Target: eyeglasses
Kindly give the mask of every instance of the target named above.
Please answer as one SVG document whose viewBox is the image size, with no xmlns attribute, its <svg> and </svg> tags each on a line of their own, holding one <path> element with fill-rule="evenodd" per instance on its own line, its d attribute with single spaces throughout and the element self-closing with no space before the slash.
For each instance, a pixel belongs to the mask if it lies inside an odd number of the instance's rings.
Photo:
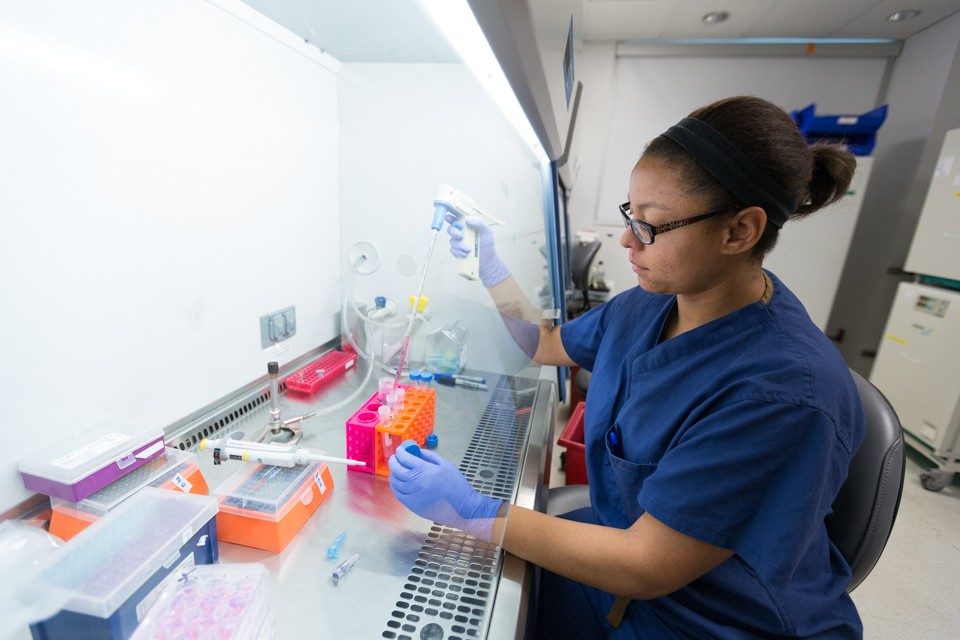
<svg viewBox="0 0 960 640">
<path fill-rule="evenodd" d="M 653 244 L 655 237 L 660 234 L 695 223 L 728 211 L 739 209 L 740 205 L 731 205 L 718 209 L 713 210 L 690 217 L 658 225 L 653 225 L 644 221 L 633 219 L 630 215 L 630 202 L 625 202 L 618 207 L 626 226 L 630 227 L 637 240 L 646 245 Z"/>
</svg>

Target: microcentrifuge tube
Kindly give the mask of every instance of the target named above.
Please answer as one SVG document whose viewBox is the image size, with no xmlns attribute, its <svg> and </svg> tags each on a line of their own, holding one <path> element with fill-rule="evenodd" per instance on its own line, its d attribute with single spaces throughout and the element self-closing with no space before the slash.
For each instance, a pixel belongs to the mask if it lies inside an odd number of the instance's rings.
<svg viewBox="0 0 960 640">
<path fill-rule="evenodd" d="M 329 560 L 333 560 L 337 558 L 346 536 L 346 532 L 342 530 L 331 543 L 326 551 L 326 555 Z"/>
<path fill-rule="evenodd" d="M 360 555 L 356 553 L 339 565 L 332 573 L 332 579 L 335 585 L 352 569 L 359 559 Z"/>
</svg>

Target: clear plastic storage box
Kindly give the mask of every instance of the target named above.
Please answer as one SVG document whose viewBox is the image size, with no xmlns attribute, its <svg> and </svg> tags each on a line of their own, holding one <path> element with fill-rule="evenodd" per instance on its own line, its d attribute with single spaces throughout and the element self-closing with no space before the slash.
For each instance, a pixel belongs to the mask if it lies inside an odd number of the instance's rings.
<svg viewBox="0 0 960 640">
<path fill-rule="evenodd" d="M 199 468 L 196 454 L 168 447 L 159 456 L 81 501 L 74 502 L 52 497 L 51 508 L 50 533 L 67 541 L 94 522 L 108 513 L 144 487 L 151 486 L 202 495 L 207 495 L 208 488 Z"/>
<path fill-rule="evenodd" d="M 211 564 L 217 562 L 216 520 L 217 504 L 214 498 L 147 487 L 79 534 L 51 558 L 41 573 L 43 582 L 70 591 L 73 595 L 61 611 L 45 621 L 31 625 L 31 632 L 36 640 L 87 638 L 122 640 L 130 637 L 162 591 L 165 578 L 177 569 L 196 564 Z"/>
<path fill-rule="evenodd" d="M 81 429 L 76 433 L 29 453 L 19 461 L 19 470 L 26 488 L 49 496 L 75 502 L 82 500 L 162 454 L 164 447 L 163 429 L 160 425 L 127 419 L 111 418 L 101 420 Z"/>
<path fill-rule="evenodd" d="M 177 579 L 169 583 L 134 635 L 132 640 L 182 640 L 194 638 L 205 640 L 267 640 L 273 637 L 273 626 L 267 586 L 267 572 L 263 565 L 252 563 L 193 566 L 180 573 Z"/>
<path fill-rule="evenodd" d="M 220 540 L 237 544 L 278 552 L 285 548 L 333 489 L 333 478 L 326 464 L 314 463 L 289 467 L 262 465 L 244 465 L 213 492 L 219 503 L 219 512 L 217 516 L 217 529 Z"/>
</svg>

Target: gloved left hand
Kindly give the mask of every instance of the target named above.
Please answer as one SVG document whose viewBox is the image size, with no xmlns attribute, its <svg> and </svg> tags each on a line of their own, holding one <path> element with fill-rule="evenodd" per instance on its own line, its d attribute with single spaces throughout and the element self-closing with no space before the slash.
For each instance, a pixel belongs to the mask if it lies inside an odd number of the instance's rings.
<svg viewBox="0 0 960 640">
<path fill-rule="evenodd" d="M 486 541 L 491 541 L 493 524 L 503 502 L 485 495 L 474 489 L 458 469 L 449 461 L 429 450 L 421 450 L 421 458 L 406 451 L 404 442 L 387 461 L 391 472 L 389 483 L 397 499 L 409 509 L 423 518 L 462 530 Z"/>
</svg>

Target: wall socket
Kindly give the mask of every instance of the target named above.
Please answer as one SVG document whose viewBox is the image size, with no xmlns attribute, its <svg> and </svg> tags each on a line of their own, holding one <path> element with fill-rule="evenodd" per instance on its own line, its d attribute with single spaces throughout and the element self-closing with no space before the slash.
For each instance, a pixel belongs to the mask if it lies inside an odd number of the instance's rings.
<svg viewBox="0 0 960 640">
<path fill-rule="evenodd" d="M 296 321 L 295 306 L 290 306 L 274 312 L 261 316 L 260 321 L 261 347 L 267 348 L 291 337 L 296 334 Z"/>
</svg>

